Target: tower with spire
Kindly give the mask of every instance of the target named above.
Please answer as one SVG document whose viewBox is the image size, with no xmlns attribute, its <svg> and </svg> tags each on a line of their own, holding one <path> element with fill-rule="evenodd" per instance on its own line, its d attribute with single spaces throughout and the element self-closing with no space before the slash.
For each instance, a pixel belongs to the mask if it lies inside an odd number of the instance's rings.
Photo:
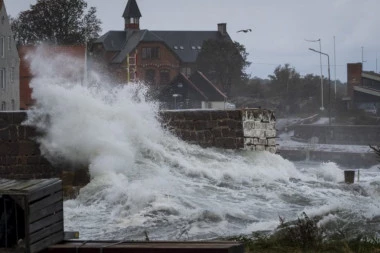
<svg viewBox="0 0 380 253">
<path fill-rule="evenodd" d="M 132 29 L 140 30 L 139 24 L 139 20 L 142 16 L 140 12 L 139 8 L 136 2 L 136 0 L 129 0 L 127 4 L 122 17 L 124 18 L 125 22 L 125 30 Z"/>
</svg>

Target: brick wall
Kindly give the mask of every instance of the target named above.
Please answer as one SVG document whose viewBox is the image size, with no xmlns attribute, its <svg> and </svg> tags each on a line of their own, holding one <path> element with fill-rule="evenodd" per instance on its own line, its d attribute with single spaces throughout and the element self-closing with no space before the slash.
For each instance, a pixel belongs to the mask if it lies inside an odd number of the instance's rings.
<svg viewBox="0 0 380 253">
<path fill-rule="evenodd" d="M 241 149 L 259 151 L 267 150 L 275 154 L 276 150 L 276 141 L 275 118 L 273 112 L 261 109 L 243 109 L 241 110 L 197 110 L 165 111 L 161 112 L 161 117 L 164 125 L 169 128 L 172 132 L 185 141 L 193 144 L 197 144 L 203 147 L 213 147 L 229 149 Z"/>
<path fill-rule="evenodd" d="M 167 111 L 161 112 L 162 123 L 185 141 L 207 147 L 215 147 L 229 149 L 266 150 L 272 152 L 276 152 L 276 145 L 275 140 L 276 132 L 274 127 L 275 121 L 273 113 L 270 111 L 258 109 L 246 109 L 242 110 L 231 110 Z M 27 116 L 25 112 L 0 112 L 0 178 L 17 179 L 51 178 L 56 177 L 62 179 L 64 192 L 66 197 L 71 197 L 75 196 L 80 188 L 89 182 L 89 177 L 88 168 L 73 168 L 68 165 L 60 164 L 61 165 L 50 164 L 48 160 L 42 156 L 38 144 L 35 140 L 38 134 L 34 128 L 22 124 L 25 120 Z"/>
<path fill-rule="evenodd" d="M 0 177 L 5 178 L 19 179 L 42 178 L 50 178 L 59 176 L 59 172 L 51 166 L 51 164 L 43 157 L 41 155 L 38 144 L 33 140 L 37 136 L 35 129 L 30 127 L 21 125 L 21 123 L 26 119 L 26 113 L 22 112 L 0 112 Z"/>
<path fill-rule="evenodd" d="M 34 127 L 21 125 L 27 116 L 25 112 L 18 112 L 0 112 L 0 178 L 13 179 L 30 179 L 53 178 L 61 178 L 63 182 L 64 193 L 66 197 L 71 197 L 78 193 L 79 188 L 89 182 L 89 176 L 86 168 L 76 168 L 57 166 L 53 166 L 46 158 L 42 156 L 38 144 L 35 140 L 38 135 Z"/>
</svg>

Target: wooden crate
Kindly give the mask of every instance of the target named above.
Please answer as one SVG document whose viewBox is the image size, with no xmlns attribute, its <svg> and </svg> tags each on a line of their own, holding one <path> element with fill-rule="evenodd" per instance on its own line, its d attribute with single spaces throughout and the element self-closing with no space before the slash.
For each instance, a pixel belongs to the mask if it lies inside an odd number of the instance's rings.
<svg viewBox="0 0 380 253">
<path fill-rule="evenodd" d="M 64 237 L 63 208 L 62 185 L 61 180 L 57 179 L 13 180 L 0 179 L 0 252 L 12 249 L 22 250 L 28 253 L 35 253 L 47 248 L 48 246 L 62 241 Z"/>
</svg>

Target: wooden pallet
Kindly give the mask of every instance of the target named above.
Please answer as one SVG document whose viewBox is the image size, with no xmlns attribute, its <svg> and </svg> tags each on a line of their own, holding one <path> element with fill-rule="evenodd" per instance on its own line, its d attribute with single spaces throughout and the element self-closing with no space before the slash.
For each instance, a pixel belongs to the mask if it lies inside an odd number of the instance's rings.
<svg viewBox="0 0 380 253">
<path fill-rule="evenodd" d="M 11 250 L 12 249 L 24 249 L 24 252 L 31 253 L 38 252 L 53 244 L 63 241 L 64 236 L 62 184 L 60 179 L 16 180 L 0 179 L 0 248 Z"/>
</svg>

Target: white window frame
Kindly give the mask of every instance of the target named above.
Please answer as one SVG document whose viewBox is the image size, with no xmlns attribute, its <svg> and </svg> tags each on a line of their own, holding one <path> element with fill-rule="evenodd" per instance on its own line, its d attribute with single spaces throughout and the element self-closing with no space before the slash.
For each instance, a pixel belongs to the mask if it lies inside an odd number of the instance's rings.
<svg viewBox="0 0 380 253">
<path fill-rule="evenodd" d="M 10 69 L 10 75 L 9 79 L 10 77 L 10 82 L 13 83 L 14 83 L 14 71 L 15 69 L 16 68 L 12 67 Z"/>
<path fill-rule="evenodd" d="M 5 56 L 5 40 L 4 36 L 1 36 L 0 39 L 0 47 L 1 53 L 0 51 L 0 55 L 3 59 Z"/>
<path fill-rule="evenodd" d="M 6 70 L 7 69 L 4 68 L 0 69 L 0 87 L 1 89 L 5 89 L 6 87 Z"/>
<path fill-rule="evenodd" d="M 11 36 L 8 36 L 8 50 L 11 50 L 11 45 L 12 41 Z"/>
</svg>

